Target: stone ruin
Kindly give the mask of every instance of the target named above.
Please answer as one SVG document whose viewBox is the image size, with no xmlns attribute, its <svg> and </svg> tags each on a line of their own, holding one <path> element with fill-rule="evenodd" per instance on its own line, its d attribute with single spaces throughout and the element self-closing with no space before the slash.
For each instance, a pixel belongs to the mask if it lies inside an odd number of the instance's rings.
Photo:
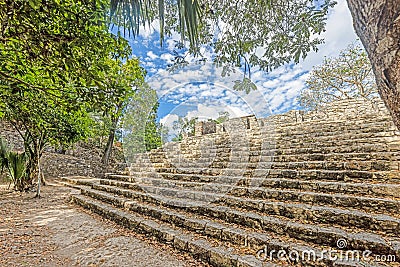
<svg viewBox="0 0 400 267">
<path fill-rule="evenodd" d="M 110 173 L 99 179 L 86 179 L 82 177 L 63 177 L 63 183 L 80 189 L 80 194 L 72 195 L 72 201 L 130 229 L 156 238 L 178 250 L 184 251 L 214 266 L 400 266 L 400 177 L 399 164 L 400 136 L 383 104 L 356 99 L 332 103 L 321 110 L 307 113 L 295 111 L 260 119 L 253 116 L 233 119 L 221 124 L 198 123 L 194 136 L 187 137 L 180 142 L 167 143 L 161 148 L 138 155 L 125 173 L 115 174 Z"/>
</svg>

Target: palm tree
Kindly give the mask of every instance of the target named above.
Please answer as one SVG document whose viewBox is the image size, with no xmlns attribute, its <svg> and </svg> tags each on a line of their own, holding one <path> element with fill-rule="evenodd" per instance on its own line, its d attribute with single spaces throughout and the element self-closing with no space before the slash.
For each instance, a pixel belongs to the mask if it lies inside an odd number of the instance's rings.
<svg viewBox="0 0 400 267">
<path fill-rule="evenodd" d="M 140 25 L 150 24 L 155 14 L 155 9 L 157 9 L 159 18 L 159 23 L 161 46 L 164 38 L 165 26 L 165 0 L 159 0 L 156 5 L 155 1 L 147 0 L 111 0 L 110 5 L 110 16 L 112 20 L 116 22 L 116 24 L 125 26 L 133 36 L 137 36 L 139 33 L 139 29 Z M 201 15 L 201 11 L 198 0 L 176 0 L 176 6 L 178 11 L 179 23 L 181 31 L 182 39 L 188 38 L 191 47 L 196 47 L 198 44 L 198 22 Z"/>
</svg>

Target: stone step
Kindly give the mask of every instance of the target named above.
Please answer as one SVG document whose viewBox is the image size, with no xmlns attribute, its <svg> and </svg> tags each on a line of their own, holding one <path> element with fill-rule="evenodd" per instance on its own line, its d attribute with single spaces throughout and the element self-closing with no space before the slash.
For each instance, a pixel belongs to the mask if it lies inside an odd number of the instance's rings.
<svg viewBox="0 0 400 267">
<path fill-rule="evenodd" d="M 365 133 L 388 132 L 395 132 L 397 129 L 391 120 L 385 120 L 381 121 L 375 121 L 371 120 L 367 121 L 363 120 L 353 120 L 345 122 L 343 121 L 327 121 L 315 122 L 309 121 L 298 124 L 285 126 L 283 125 L 266 125 L 255 128 L 260 135 L 281 136 L 288 136 L 299 137 L 305 133 L 308 136 L 325 136 L 334 135 L 339 136 L 338 133 L 346 134 L 355 133 Z M 227 135 L 230 133 L 224 133 Z"/>
<path fill-rule="evenodd" d="M 296 143 L 300 143 L 323 142 L 321 143 L 329 142 L 333 142 L 334 140 L 341 141 L 347 141 L 354 140 L 358 142 L 374 140 L 378 138 L 382 138 L 382 140 L 388 139 L 389 141 L 393 138 L 397 138 L 400 133 L 396 130 L 383 130 L 385 131 L 371 132 L 361 132 L 357 131 L 347 132 L 342 132 L 339 136 L 334 132 L 323 133 L 326 135 L 313 135 L 309 136 L 305 135 L 296 136 L 276 135 L 276 140 L 278 140 L 278 143 L 286 143 L 291 142 Z M 262 138 L 262 134 L 258 137 Z"/>
<path fill-rule="evenodd" d="M 253 145 L 248 142 L 243 142 L 237 141 L 233 144 L 227 143 L 217 146 L 207 147 L 203 147 L 201 151 L 188 150 L 186 153 L 178 150 L 173 153 L 163 152 L 158 152 L 150 156 L 151 161 L 167 158 L 172 159 L 181 157 L 182 158 L 198 158 L 199 156 L 206 157 L 213 157 L 220 156 L 225 157 L 232 154 L 234 151 L 243 152 L 257 151 L 266 152 L 272 151 L 276 154 L 301 154 L 309 152 L 310 153 L 346 153 L 381 152 L 400 151 L 400 136 L 396 136 L 394 137 L 390 137 L 391 141 L 386 141 L 382 138 L 366 139 L 356 139 L 342 140 L 337 138 L 330 141 L 321 142 L 317 141 L 281 142 L 277 139 L 273 139 L 269 141 L 265 141 L 259 145 Z"/>
<path fill-rule="evenodd" d="M 153 219 L 149 219 L 139 214 L 126 211 L 82 195 L 72 195 L 72 202 L 115 222 L 133 231 L 155 237 L 161 242 L 168 244 L 174 248 L 188 253 L 197 258 L 214 266 L 230 266 L 251 267 L 266 266 L 275 267 L 282 266 L 270 262 L 264 263 L 253 255 L 240 255 L 233 253 L 231 249 L 220 245 L 216 245 L 209 241 L 187 231 L 183 231 L 177 228 Z"/>
<path fill-rule="evenodd" d="M 196 157 L 181 155 L 171 158 L 172 157 L 166 158 L 164 157 L 152 160 L 152 163 L 160 163 L 160 164 L 184 161 L 191 162 L 210 162 L 213 160 L 219 159 L 219 161 L 226 161 L 230 162 L 233 160 L 237 161 L 238 160 L 246 161 L 249 156 L 260 157 L 260 156 L 277 157 L 293 157 L 297 159 L 294 161 L 301 161 L 296 158 L 309 157 L 310 154 L 315 154 L 319 155 L 324 154 L 347 154 L 362 153 L 366 154 L 371 153 L 388 153 L 388 155 L 391 151 L 394 156 L 391 160 L 397 160 L 399 156 L 394 153 L 398 153 L 400 149 L 400 145 L 393 146 L 383 143 L 358 145 L 354 144 L 347 146 L 332 146 L 332 147 L 321 145 L 317 147 L 313 147 L 289 148 L 285 149 L 269 148 L 256 151 L 251 151 L 246 147 L 240 147 L 234 152 L 227 152 L 223 154 L 216 154 L 215 152 L 211 151 L 202 154 L 201 157 Z M 139 161 L 137 164 L 141 164 Z"/>
<path fill-rule="evenodd" d="M 245 250 L 260 251 L 260 249 L 280 251 L 302 255 L 305 252 L 310 251 L 316 255 L 315 259 L 307 257 L 298 257 L 298 261 L 290 262 L 290 265 L 299 264 L 307 266 L 354 266 L 352 262 L 343 262 L 330 258 L 323 252 L 327 248 L 320 248 L 292 238 L 285 237 L 283 238 L 260 230 L 256 231 L 247 227 L 234 226 L 217 219 L 210 220 L 205 216 L 194 215 L 190 213 L 179 211 L 158 206 L 139 202 L 90 189 L 82 189 L 84 194 L 119 207 L 135 212 L 135 214 L 145 215 L 148 221 L 149 216 L 156 221 L 156 225 L 167 223 L 176 226 L 172 229 L 177 232 L 182 228 L 186 236 L 191 235 L 186 232 L 188 230 L 196 232 L 196 236 L 200 235 L 207 236 L 207 240 L 211 238 L 230 243 L 245 249 Z M 270 258 L 265 255 L 262 266 L 274 266 L 276 265 L 270 262 L 264 262 Z M 278 266 L 287 266 L 288 262 L 280 262 Z M 216 266 L 243 266 L 241 265 L 221 265 L 217 264 Z M 237 251 L 229 253 L 239 257 L 240 253 L 234 254 Z M 154 230 L 146 231 L 154 234 Z M 276 257 L 276 253 L 271 255 Z M 380 266 L 374 264 L 370 266 Z M 139 229 L 144 232 L 140 227 L 139 223 Z M 244 258 L 249 256 L 240 256 Z M 160 238 L 159 234 L 155 235 Z M 208 261 L 213 265 L 213 262 Z"/>
<path fill-rule="evenodd" d="M 83 176 L 71 176 L 67 177 L 60 177 L 59 179 L 63 182 L 67 183 L 71 185 L 85 185 L 90 186 L 94 183 L 99 183 L 100 179 L 96 178 L 89 177 Z M 106 174 L 109 175 L 115 175 L 113 174 Z"/>
<path fill-rule="evenodd" d="M 376 215 L 356 210 L 351 211 L 344 209 L 298 203 L 288 203 L 276 201 L 270 201 L 251 199 L 251 195 L 247 188 L 239 187 L 231 187 L 224 189 L 218 191 L 217 186 L 210 185 L 215 191 L 211 194 L 209 190 L 205 190 L 200 186 L 195 186 L 188 189 L 205 192 L 200 197 L 207 199 L 211 202 L 213 200 L 234 207 L 239 207 L 248 210 L 254 210 L 262 212 L 266 214 L 271 214 L 304 221 L 323 223 L 330 223 L 342 226 L 358 228 L 384 232 L 387 234 L 397 236 L 400 231 L 400 219 L 387 215 L 382 214 Z M 148 185 L 141 183 L 124 182 L 104 179 L 101 184 L 139 191 L 149 192 L 153 194 L 157 194 L 157 190 L 152 192 Z M 178 185 L 169 185 L 169 188 L 176 189 L 175 194 L 179 194 L 183 188 Z M 160 188 L 165 191 L 165 184 L 155 184 L 155 189 Z M 227 195 L 230 189 L 233 196 Z M 161 196 L 166 193 L 160 193 Z M 192 196 L 188 195 L 189 199 Z M 251 189 L 255 191 L 258 189 Z"/>
<path fill-rule="evenodd" d="M 400 180 L 400 171 L 373 171 L 341 170 L 305 170 L 283 169 L 256 169 L 252 175 L 252 179 L 257 178 L 265 179 L 274 178 L 287 178 L 303 180 L 339 181 L 354 182 L 373 181 L 398 183 Z M 161 174 L 165 177 L 171 179 L 182 179 L 186 181 L 208 181 L 213 179 L 210 176 L 242 176 L 246 170 L 238 168 L 234 169 L 200 168 L 155 168 L 154 171 Z M 130 175 L 137 175 L 138 173 L 134 171 L 130 171 Z M 171 175 L 167 177 L 168 173 Z"/>
<path fill-rule="evenodd" d="M 384 152 L 399 151 L 399 147 L 400 147 L 398 143 L 392 144 L 379 143 L 367 144 L 358 144 L 352 143 L 352 144 L 341 146 L 326 146 L 320 143 L 320 146 L 312 147 L 305 147 L 278 149 L 280 148 L 272 149 L 267 149 L 266 152 L 271 153 L 275 153 L 273 154 L 278 155 L 285 154 L 283 155 L 298 154 L 302 154 L 307 153 L 305 154 L 316 153 L 327 153 L 325 154 L 334 153 L 365 153 Z"/>
<path fill-rule="evenodd" d="M 82 189 L 83 194 L 108 203 L 121 208 L 123 207 L 128 210 L 161 221 L 165 223 L 172 224 L 180 228 L 213 238 L 246 248 L 256 251 L 265 246 L 272 247 L 279 250 L 286 249 L 289 244 L 291 249 L 301 253 L 300 249 L 306 248 L 315 250 L 320 258 L 321 252 L 312 247 L 299 246 L 298 244 L 285 242 L 269 235 L 253 231 L 250 229 L 233 227 L 226 223 L 213 221 L 204 216 L 195 215 L 188 213 L 154 205 L 131 200 L 127 198 L 114 196 L 114 195 L 89 189 Z M 327 258 L 324 263 L 313 264 L 313 266 L 322 266 L 327 263 L 329 267 L 334 265 Z"/>
<path fill-rule="evenodd" d="M 400 175 L 399 171 L 378 171 L 374 172 L 366 171 L 342 170 L 303 170 L 278 169 L 274 170 L 270 170 L 267 178 L 288 178 L 304 180 L 314 180 L 337 181 L 346 181 L 350 182 L 355 181 L 355 182 L 360 181 L 375 181 L 384 182 L 396 181 L 396 182 L 400 180 Z"/>
<path fill-rule="evenodd" d="M 341 228 L 325 226 L 321 226 L 298 223 L 296 220 L 283 219 L 276 216 L 266 216 L 256 212 L 244 212 L 230 207 L 206 203 L 204 202 L 190 202 L 187 200 L 182 200 L 160 196 L 155 197 L 150 195 L 130 190 L 98 185 L 96 189 L 111 190 L 112 195 L 120 193 L 126 197 L 134 199 L 139 196 L 138 200 L 181 209 L 214 218 L 237 224 L 254 229 L 264 230 L 264 231 L 287 236 L 319 245 L 326 245 L 334 247 L 337 240 L 342 239 L 347 240 L 347 249 L 363 250 L 367 249 L 378 254 L 395 255 L 399 255 L 400 249 L 395 241 L 391 244 L 380 236 L 375 234 L 363 232 L 349 233 Z M 98 193 L 100 201 L 105 196 Z"/>
<path fill-rule="evenodd" d="M 295 136 L 296 135 L 300 135 L 304 132 L 311 134 L 324 135 L 325 133 L 336 132 L 340 131 L 342 132 L 374 132 L 392 130 L 397 130 L 390 118 L 379 118 L 375 116 L 375 118 L 371 118 L 371 120 L 367 120 L 363 119 L 359 120 L 335 121 L 323 121 L 317 122 L 309 121 L 291 125 L 278 125 L 275 127 L 263 127 L 266 129 L 273 128 L 276 133 Z"/>
<path fill-rule="evenodd" d="M 297 162 L 318 161 L 323 161 L 327 162 L 338 161 L 352 161 L 350 160 L 359 161 L 377 160 L 392 161 L 400 161 L 400 156 L 398 152 L 376 152 L 371 153 L 327 153 L 329 154 L 322 153 L 302 154 L 280 155 L 274 155 L 271 159 L 272 162 Z"/>
<path fill-rule="evenodd" d="M 319 161 L 329 162 L 336 161 L 371 161 L 375 160 L 380 161 L 380 160 L 387 161 L 400 161 L 400 154 L 397 152 L 384 152 L 362 153 L 327 153 L 329 154 L 319 153 L 305 154 L 275 155 L 271 152 L 272 153 L 260 153 L 262 158 L 266 157 L 269 162 L 296 162 Z M 247 158 L 250 155 L 246 155 L 236 157 L 230 154 L 231 153 L 226 153 L 226 157 L 233 161 L 237 161 L 243 157 Z M 139 168 L 144 162 L 135 162 L 130 164 L 133 166 L 137 165 Z M 196 161 L 203 162 L 209 162 L 210 160 L 206 158 L 200 158 Z M 221 160 L 221 157 L 213 157 L 213 161 Z M 147 162 L 151 165 L 151 163 L 147 158 Z M 267 157 L 270 157 L 269 160 Z"/>
<path fill-rule="evenodd" d="M 242 175 L 245 170 L 241 169 L 238 165 L 237 168 L 197 168 L 199 167 L 193 168 L 194 167 L 188 168 L 155 168 L 156 173 L 157 172 L 163 173 L 180 174 L 196 174 L 208 176 L 229 175 L 235 176 L 236 175 Z"/>
<path fill-rule="evenodd" d="M 185 160 L 178 162 L 171 161 L 170 163 L 177 168 L 226 168 L 230 166 L 242 169 L 243 168 L 259 168 L 264 165 L 268 164 L 271 169 L 289 169 L 306 170 L 310 169 L 331 170 L 347 170 L 370 171 L 384 171 L 399 170 L 400 161 L 390 160 L 359 160 L 323 161 L 270 161 L 271 158 L 260 156 L 247 157 L 243 156 L 244 157 L 228 157 L 224 159 L 210 158 L 206 158 L 193 161 Z M 134 170 L 142 169 L 146 166 L 135 165 L 131 165 L 131 169 Z M 154 164 L 150 167 L 157 168 L 164 168 L 165 165 Z"/>
<path fill-rule="evenodd" d="M 365 180 L 361 183 L 353 182 L 332 182 L 320 181 L 277 178 L 256 178 L 252 177 L 249 185 L 269 188 L 292 189 L 303 191 L 308 191 L 326 193 L 339 193 L 344 194 L 365 196 L 378 197 L 400 198 L 400 183 L 375 183 Z M 204 186 L 210 183 L 214 183 L 210 187 L 221 185 L 234 186 L 240 185 L 249 180 L 245 178 L 241 177 L 207 176 L 200 176 L 180 174 L 173 175 L 166 173 L 142 172 L 135 175 L 107 175 L 106 178 L 114 180 L 119 180 L 129 182 L 134 182 L 145 183 L 148 181 L 153 184 L 160 185 L 171 183 L 177 186 L 185 188 L 198 187 Z M 186 176 L 195 176 L 195 179 L 183 178 Z M 201 180 L 202 177 L 207 179 Z"/>
<path fill-rule="evenodd" d="M 292 139 L 279 137 L 274 138 L 260 137 L 260 139 L 236 140 L 229 141 L 218 145 L 214 144 L 206 145 L 200 144 L 197 146 L 184 149 L 180 148 L 172 152 L 164 151 L 165 155 L 171 156 L 176 155 L 203 155 L 206 153 L 220 153 L 225 152 L 223 148 L 230 148 L 235 149 L 243 147 L 248 150 L 252 148 L 269 148 L 274 147 L 282 150 L 300 148 L 317 148 L 322 145 L 326 147 L 336 147 L 359 146 L 370 146 L 378 144 L 387 144 L 394 148 L 399 147 L 399 143 L 400 135 L 390 134 L 392 135 L 373 137 L 360 137 L 355 134 L 347 138 L 340 135 L 340 139 L 336 136 L 320 138 L 315 137 L 313 138 Z M 162 156 L 160 152 L 158 152 L 152 155 L 154 158 Z"/>
<path fill-rule="evenodd" d="M 341 161 L 329 162 L 323 161 L 291 162 L 271 162 L 271 169 L 292 169 L 305 170 L 310 169 L 333 170 L 351 170 L 368 171 L 372 170 L 377 171 L 384 171 L 399 170 L 399 162 L 395 161 L 385 160 L 371 160 L 367 161 L 351 160 L 346 161 Z"/>
<path fill-rule="evenodd" d="M 200 198 L 212 197 L 204 194 L 207 193 L 217 193 L 221 192 L 224 194 L 229 193 L 236 196 L 244 196 L 258 199 L 297 202 L 306 204 L 325 205 L 329 205 L 333 207 L 343 207 L 370 211 L 378 213 L 397 214 L 400 209 L 400 201 L 393 199 L 351 195 L 336 193 L 332 194 L 326 193 L 302 191 L 298 190 L 265 188 L 254 186 L 248 187 L 232 184 L 226 185 L 219 183 L 203 184 L 205 185 L 190 188 L 186 187 L 186 188 L 179 187 L 179 184 L 172 184 L 170 189 L 167 183 L 163 183 L 159 189 L 166 191 L 170 190 L 172 195 L 178 195 L 172 191 L 175 190 L 179 190 L 179 194 L 183 195 L 185 194 L 189 197 L 198 193 Z M 137 182 L 144 188 L 150 188 L 154 186 L 151 184 L 147 184 L 142 180 Z M 127 182 L 135 182 L 134 178 Z M 220 197 L 216 196 L 212 199 L 217 199 Z"/>
<path fill-rule="evenodd" d="M 288 175 L 277 178 L 269 177 L 270 171 L 266 170 L 265 178 L 261 178 L 260 172 L 256 170 L 253 176 L 249 177 L 241 176 L 212 175 L 214 176 L 198 174 L 174 173 L 157 172 L 153 171 L 130 172 L 129 175 L 115 175 L 105 176 L 111 179 L 122 179 L 122 181 L 129 181 L 137 179 L 151 179 L 155 178 L 184 184 L 189 182 L 204 183 L 216 183 L 232 185 L 255 185 L 270 188 L 296 189 L 300 190 L 330 193 L 340 193 L 355 194 L 377 196 L 385 196 L 398 198 L 400 195 L 399 193 L 400 179 L 391 177 L 386 183 L 381 183 L 385 180 L 369 179 L 365 178 L 359 179 L 354 178 L 348 179 L 340 179 L 337 181 L 331 179 L 332 177 L 328 176 L 330 179 L 324 179 L 320 174 L 317 179 L 306 179 L 295 176 L 292 178 Z M 243 175 L 245 172 L 241 172 Z M 125 180 L 124 176 L 127 176 Z"/>
<path fill-rule="evenodd" d="M 367 181 L 356 183 L 358 182 L 347 182 L 329 182 L 323 181 L 301 180 L 295 179 L 273 178 L 265 179 L 260 186 L 270 188 L 291 189 L 295 189 L 303 191 L 309 191 L 326 193 L 354 194 L 359 195 L 381 197 L 390 197 L 398 199 L 400 198 L 400 184 L 392 183 L 372 183 Z"/>
</svg>

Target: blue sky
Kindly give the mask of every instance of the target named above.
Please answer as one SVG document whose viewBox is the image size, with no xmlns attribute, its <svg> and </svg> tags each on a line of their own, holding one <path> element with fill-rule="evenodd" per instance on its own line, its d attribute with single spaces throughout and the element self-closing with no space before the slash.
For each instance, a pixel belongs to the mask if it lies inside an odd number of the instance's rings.
<svg viewBox="0 0 400 267">
<path fill-rule="evenodd" d="M 158 113 L 160 122 L 170 127 L 175 119 L 179 116 L 197 117 L 205 119 L 210 118 L 216 118 L 221 111 L 228 111 L 231 117 L 243 116 L 253 113 L 260 116 L 266 116 L 268 112 L 274 114 L 282 113 L 292 109 L 298 109 L 296 98 L 305 86 L 304 82 L 312 66 L 321 64 L 324 57 L 338 56 L 339 52 L 357 39 L 353 29 L 352 19 L 345 0 L 340 0 L 328 17 L 326 32 L 321 36 L 325 39 L 325 43 L 319 46 L 319 52 L 311 52 L 305 60 L 296 65 L 286 65 L 268 73 L 253 68 L 251 79 L 257 86 L 258 91 L 250 96 L 235 92 L 228 85 L 231 81 L 216 77 L 219 70 L 213 70 L 208 67 L 203 70 L 190 68 L 179 74 L 171 74 L 165 71 L 167 65 L 172 62 L 175 43 L 181 37 L 177 34 L 165 40 L 165 45 L 161 48 L 159 38 L 158 25 L 157 21 L 149 28 L 142 28 L 138 37 L 130 41 L 135 56 L 139 57 L 142 65 L 148 72 L 147 79 L 153 88 L 157 90 L 160 104 Z"/>
</svg>

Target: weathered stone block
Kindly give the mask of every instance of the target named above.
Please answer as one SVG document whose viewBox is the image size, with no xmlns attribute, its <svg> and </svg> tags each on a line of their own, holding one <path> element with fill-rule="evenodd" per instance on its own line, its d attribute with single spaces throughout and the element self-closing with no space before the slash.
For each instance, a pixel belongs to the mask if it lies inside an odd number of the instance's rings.
<svg viewBox="0 0 400 267">
<path fill-rule="evenodd" d="M 218 247 L 216 248 L 211 248 L 210 252 L 210 256 L 209 260 L 210 264 L 214 266 L 227 267 L 237 266 L 237 260 L 238 256 L 234 254 L 223 248 Z"/>
<path fill-rule="evenodd" d="M 205 231 L 204 229 L 205 234 L 218 239 L 221 239 L 223 229 L 225 228 L 224 226 L 218 223 L 211 222 L 207 222 L 205 226 Z"/>
<path fill-rule="evenodd" d="M 203 239 L 200 239 L 196 240 L 192 240 L 188 241 L 188 250 L 190 254 L 191 254 L 195 257 L 208 262 L 210 257 L 210 251 L 212 246 L 211 246 L 209 242 Z"/>
</svg>

